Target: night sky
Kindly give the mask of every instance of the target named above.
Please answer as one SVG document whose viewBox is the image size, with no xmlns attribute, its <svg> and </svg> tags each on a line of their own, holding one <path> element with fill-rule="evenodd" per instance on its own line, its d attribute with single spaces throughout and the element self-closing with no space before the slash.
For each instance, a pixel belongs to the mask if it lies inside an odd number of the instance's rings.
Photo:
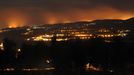
<svg viewBox="0 0 134 75">
<path fill-rule="evenodd" d="M 134 16 L 134 0 L 0 0 L 0 27 L 11 26 L 20 26 L 26 24 L 40 24 L 51 23 L 49 24 L 58 23 L 62 23 L 80 21 L 88 21 L 98 19 L 126 19 Z"/>
</svg>

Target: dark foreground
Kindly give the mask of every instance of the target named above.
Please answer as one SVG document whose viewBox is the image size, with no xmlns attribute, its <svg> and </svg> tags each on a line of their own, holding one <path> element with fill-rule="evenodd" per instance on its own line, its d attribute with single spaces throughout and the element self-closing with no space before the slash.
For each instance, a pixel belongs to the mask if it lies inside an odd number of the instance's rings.
<svg viewBox="0 0 134 75">
<path fill-rule="evenodd" d="M 84 41 L 79 39 L 74 41 L 72 40 L 64 42 L 58 42 L 54 40 L 49 44 L 50 43 L 40 42 L 28 42 L 24 43 L 19 50 L 12 41 L 8 40 L 4 40 L 4 47 L 5 51 L 1 52 L 0 59 L 0 75 L 134 75 L 134 42 L 127 42 L 127 39 L 122 38 L 118 37 L 114 37 L 116 38 L 111 38 L 111 40 L 107 42 L 105 39 L 99 38 L 87 40 Z M 56 68 L 52 70 L 51 69 L 47 69 L 45 70 L 46 67 L 52 67 Z M 25 68 L 27 68 L 27 70 L 21 70 Z M 40 69 L 40 70 L 37 69 L 41 68 Z"/>
<path fill-rule="evenodd" d="M 84 72 L 80 71 L 45 71 L 47 72 L 43 71 L 31 71 L 33 72 L 29 71 L 31 72 L 16 71 L 11 71 L 13 72 L 0 72 L 0 75 L 133 75 L 134 73 L 134 71 L 126 71 L 120 72 L 122 71 L 116 72 L 110 72 L 112 73 L 108 72 L 101 72 L 97 73 L 93 72 L 86 72 L 82 71 Z"/>
</svg>

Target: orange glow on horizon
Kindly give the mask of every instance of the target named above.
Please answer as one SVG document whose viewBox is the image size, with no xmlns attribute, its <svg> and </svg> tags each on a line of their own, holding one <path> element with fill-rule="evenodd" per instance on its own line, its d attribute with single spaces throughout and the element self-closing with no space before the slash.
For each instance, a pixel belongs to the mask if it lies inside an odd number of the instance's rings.
<svg viewBox="0 0 134 75">
<path fill-rule="evenodd" d="M 56 12 L 49 10 L 44 11 L 46 10 L 38 11 L 42 13 L 40 13 L 28 12 L 23 10 L 13 9 L 15 10 L 10 10 L 6 11 L 1 14 L 0 15 L 0 16 L 4 17 L 4 19 L 0 18 L 0 21 L 2 21 L 6 22 L 7 26 L 5 27 L 14 28 L 19 27 L 24 25 L 27 24 L 31 25 L 34 24 L 47 24 L 64 23 L 68 23 L 81 21 L 85 21 L 89 22 L 93 20 L 102 19 L 120 19 L 124 20 L 128 19 L 132 17 L 134 17 L 134 13 L 132 12 L 122 11 L 115 8 L 103 6 L 103 7 L 94 8 L 90 9 L 69 9 L 64 11 Z M 1 27 L 4 27 L 4 25 L 2 26 L 1 24 Z"/>
<path fill-rule="evenodd" d="M 109 7 L 99 7 L 101 8 L 96 8 L 88 10 L 89 9 L 85 10 L 87 9 L 72 9 L 65 11 L 61 12 L 63 13 L 58 13 L 52 12 L 54 13 L 50 12 L 46 12 L 44 15 L 44 22 L 49 24 L 60 23 L 68 23 L 82 21 L 86 21 L 88 22 L 99 19 L 119 19 L 124 20 L 128 19 L 132 17 L 134 17 L 134 13 L 125 11 L 121 11 L 117 9 Z"/>
<path fill-rule="evenodd" d="M 8 26 L 10 28 L 14 28 L 18 27 L 18 24 L 15 22 L 10 22 Z"/>
</svg>

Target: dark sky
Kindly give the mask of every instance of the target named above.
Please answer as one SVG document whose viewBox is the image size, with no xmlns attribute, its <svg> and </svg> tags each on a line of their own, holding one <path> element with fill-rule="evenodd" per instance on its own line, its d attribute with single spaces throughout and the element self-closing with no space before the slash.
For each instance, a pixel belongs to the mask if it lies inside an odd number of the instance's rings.
<svg viewBox="0 0 134 75">
<path fill-rule="evenodd" d="M 97 19 L 107 19 L 105 18 L 112 19 L 126 19 L 134 16 L 134 0 L 0 0 L 0 24 L 2 28 L 5 25 L 2 23 L 6 23 L 6 25 L 11 26 L 21 25 L 26 24 L 34 24 L 51 23 L 67 22 L 82 21 L 87 21 Z"/>
</svg>

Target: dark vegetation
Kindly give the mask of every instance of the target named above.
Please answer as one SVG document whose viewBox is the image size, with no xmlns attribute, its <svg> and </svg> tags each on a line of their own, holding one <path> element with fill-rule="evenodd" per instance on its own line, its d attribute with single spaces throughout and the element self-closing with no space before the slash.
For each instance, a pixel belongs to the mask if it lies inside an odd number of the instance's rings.
<svg viewBox="0 0 134 75">
<path fill-rule="evenodd" d="M 46 65 L 45 63 L 44 65 L 44 60 L 50 59 L 52 60 L 51 64 L 55 67 L 60 70 L 62 69 L 66 70 L 67 69 L 79 68 L 83 68 L 84 65 L 89 62 L 97 66 L 101 65 L 104 69 L 110 69 L 108 68 L 117 69 L 125 69 L 130 66 L 128 65 L 134 63 L 134 43 L 132 42 L 124 42 L 125 39 L 121 37 L 114 37 L 110 43 L 104 42 L 105 39 L 101 38 L 92 39 L 86 40 L 81 40 L 79 39 L 75 40 L 71 40 L 64 42 L 56 42 L 54 37 L 51 43 L 41 42 L 25 42 L 21 47 L 21 52 L 19 53 L 17 59 L 16 57 L 17 49 L 17 45 L 14 41 L 7 39 L 7 38 L 3 40 L 4 42 L 4 47 L 5 51 L 1 52 L 0 57 L 0 67 L 4 68 L 5 67 L 14 67 L 18 69 L 20 68 L 27 67 L 45 67 Z"/>
</svg>

